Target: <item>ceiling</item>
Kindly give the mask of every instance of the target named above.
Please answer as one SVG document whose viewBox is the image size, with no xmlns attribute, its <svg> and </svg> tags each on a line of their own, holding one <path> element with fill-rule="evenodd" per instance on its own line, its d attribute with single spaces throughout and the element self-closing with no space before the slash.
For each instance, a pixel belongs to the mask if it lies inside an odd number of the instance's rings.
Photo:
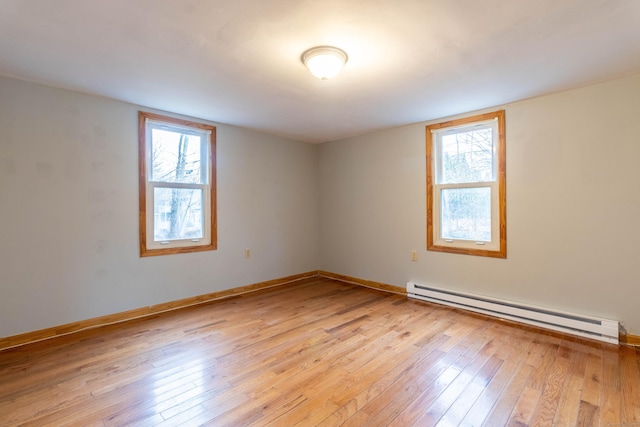
<svg viewBox="0 0 640 427">
<path fill-rule="evenodd" d="M 307 142 L 326 142 L 375 130 L 467 112 L 640 72 L 640 0 L 159 0 L 0 0 L 0 74 L 108 97 L 179 114 L 246 127 Z M 313 77 L 301 63 L 300 56 L 308 47 L 331 44 L 348 52 L 349 60 L 337 78 L 324 82 Z"/>
</svg>

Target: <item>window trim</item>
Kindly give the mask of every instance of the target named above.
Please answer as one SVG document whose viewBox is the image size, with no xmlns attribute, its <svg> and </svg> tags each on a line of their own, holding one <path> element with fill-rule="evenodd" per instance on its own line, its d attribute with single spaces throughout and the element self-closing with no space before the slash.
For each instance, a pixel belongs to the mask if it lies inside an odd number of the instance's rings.
<svg viewBox="0 0 640 427">
<path fill-rule="evenodd" d="M 147 112 L 139 111 L 138 118 L 139 182 L 139 230 L 140 256 L 142 257 L 217 250 L 216 171 L 216 127 L 202 123 Z M 148 206 L 151 199 L 146 196 L 149 189 L 153 191 L 154 185 L 148 181 L 148 165 L 150 161 L 147 138 L 147 119 L 154 122 L 166 123 L 171 126 L 190 128 L 209 132 L 208 161 L 208 186 L 210 191 L 206 195 L 210 201 L 204 204 L 209 207 L 209 221 L 205 221 L 207 217 L 206 213 L 204 228 L 205 233 L 209 232 L 210 239 L 203 244 L 197 245 L 181 245 L 159 248 L 151 248 L 147 241 L 149 220 L 148 215 L 154 216 L 153 207 Z"/>
<path fill-rule="evenodd" d="M 427 250 L 441 252 L 500 258 L 507 258 L 506 242 L 506 153 L 505 110 L 501 110 L 433 124 L 426 126 L 426 163 L 427 211 Z M 436 223 L 436 203 L 435 186 L 436 170 L 435 157 L 436 151 L 434 145 L 436 143 L 433 132 L 445 129 L 470 126 L 497 119 L 497 126 L 498 132 L 496 154 L 497 168 L 495 185 L 497 185 L 498 206 L 497 218 L 492 208 L 492 222 L 497 221 L 498 242 L 497 249 L 476 249 L 470 248 L 467 240 L 459 243 L 467 243 L 456 245 L 454 241 L 450 247 L 437 243 L 436 232 L 438 231 L 439 221 Z M 492 185 L 491 181 L 478 186 L 488 187 Z M 462 184 L 455 188 L 466 186 Z M 494 225 L 492 225 L 492 234 L 494 231 Z"/>
</svg>

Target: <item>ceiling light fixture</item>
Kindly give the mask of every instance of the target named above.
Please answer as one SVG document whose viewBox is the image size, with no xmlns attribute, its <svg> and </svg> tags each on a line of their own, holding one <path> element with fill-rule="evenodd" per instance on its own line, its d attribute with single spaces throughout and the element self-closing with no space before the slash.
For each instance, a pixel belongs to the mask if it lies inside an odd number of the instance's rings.
<svg viewBox="0 0 640 427">
<path fill-rule="evenodd" d="M 322 80 L 328 80 L 328 79 L 336 76 L 342 67 L 346 64 L 348 57 L 344 51 L 338 48 L 329 46 L 319 46 L 308 49 L 301 56 L 302 61 L 312 74 L 316 77 Z"/>
</svg>

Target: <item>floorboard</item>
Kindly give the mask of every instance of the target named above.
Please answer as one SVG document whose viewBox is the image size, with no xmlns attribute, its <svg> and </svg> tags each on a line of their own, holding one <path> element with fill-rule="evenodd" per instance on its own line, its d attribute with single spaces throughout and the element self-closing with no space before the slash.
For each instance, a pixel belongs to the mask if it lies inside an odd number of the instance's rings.
<svg viewBox="0 0 640 427">
<path fill-rule="evenodd" d="M 640 351 L 541 330 L 325 278 L 310 279 L 150 317 L 63 336 L 0 352 L 0 426 L 330 426 L 587 426 L 640 425 Z"/>
</svg>

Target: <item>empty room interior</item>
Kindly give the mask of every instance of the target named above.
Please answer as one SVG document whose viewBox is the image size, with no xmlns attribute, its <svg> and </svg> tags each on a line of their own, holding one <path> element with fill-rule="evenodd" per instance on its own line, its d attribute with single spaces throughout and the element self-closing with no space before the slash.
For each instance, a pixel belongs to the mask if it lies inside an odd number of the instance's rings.
<svg viewBox="0 0 640 427">
<path fill-rule="evenodd" d="M 636 0 L 530 1 L 339 0 L 0 1 L 0 426 L 129 426 L 303 426 L 640 426 L 640 69 L 640 2 Z"/>
</svg>

